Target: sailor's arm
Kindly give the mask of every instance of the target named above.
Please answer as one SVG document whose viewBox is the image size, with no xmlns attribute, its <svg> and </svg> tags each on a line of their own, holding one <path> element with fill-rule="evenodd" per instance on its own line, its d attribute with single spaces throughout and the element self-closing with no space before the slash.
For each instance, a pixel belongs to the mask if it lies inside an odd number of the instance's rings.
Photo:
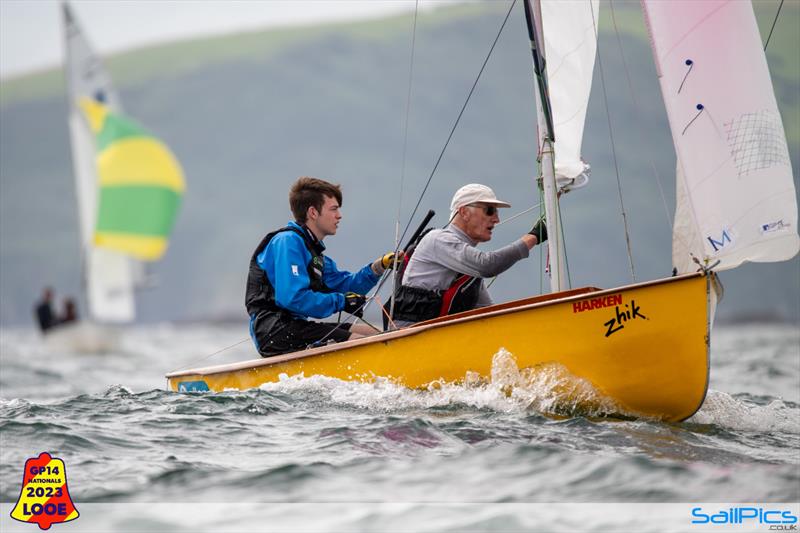
<svg viewBox="0 0 800 533">
<path fill-rule="evenodd" d="M 369 290 L 373 288 L 379 279 L 379 277 L 373 270 L 370 264 L 366 265 L 356 272 L 352 273 L 347 271 L 339 270 L 335 262 L 330 258 L 326 256 L 323 281 L 329 288 L 340 293 L 353 292 L 361 294 L 366 294 Z"/>
<path fill-rule="evenodd" d="M 535 237 L 526 234 L 526 236 L 508 245 L 493 251 L 483 251 L 462 241 L 455 239 L 440 239 L 436 241 L 435 246 L 436 261 L 453 271 L 483 278 L 495 276 L 503 272 L 520 260 L 529 256 L 529 251 L 535 242 Z M 533 238 L 534 243 L 529 245 L 525 237 Z"/>
</svg>

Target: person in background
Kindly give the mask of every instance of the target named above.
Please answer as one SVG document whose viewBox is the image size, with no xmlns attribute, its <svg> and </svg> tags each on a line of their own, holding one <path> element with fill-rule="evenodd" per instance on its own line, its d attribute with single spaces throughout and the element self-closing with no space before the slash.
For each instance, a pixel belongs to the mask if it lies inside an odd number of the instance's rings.
<svg viewBox="0 0 800 533">
<path fill-rule="evenodd" d="M 546 225 L 543 219 L 538 220 L 531 231 L 512 243 L 494 251 L 481 251 L 476 247 L 478 243 L 491 241 L 493 229 L 500 221 L 498 209 L 511 207 L 509 203 L 498 200 L 491 188 L 481 184 L 469 184 L 460 188 L 452 198 L 450 224 L 443 229 L 432 229 L 422 238 L 411 255 L 402 277 L 401 286 L 395 299 L 394 318 L 396 325 L 401 326 L 493 304 L 483 280 L 506 271 L 518 261 L 528 257 L 531 248 L 546 241 L 547 237 Z"/>
<path fill-rule="evenodd" d="M 41 332 L 45 333 L 57 324 L 57 320 L 54 313 L 52 305 L 53 303 L 53 289 L 50 287 L 45 287 L 43 290 L 41 299 L 37 302 L 36 302 L 34 311 L 37 322 Z"/>
<path fill-rule="evenodd" d="M 354 273 L 340 270 L 332 259 L 324 255 L 323 239 L 336 234 L 341 217 L 342 194 L 339 186 L 313 177 L 301 177 L 290 187 L 289 202 L 294 219 L 284 227 L 268 234 L 259 243 L 251 257 L 247 281 L 245 304 L 250 320 L 250 334 L 257 350 L 264 357 L 300 350 L 330 342 L 339 342 L 372 334 L 375 330 L 363 324 L 313 322 L 309 317 L 322 319 L 341 311 L 361 317 L 366 300 L 365 295 L 375 285 L 385 270 L 395 265 L 395 254 L 390 252 Z"/>
<path fill-rule="evenodd" d="M 77 321 L 78 320 L 77 307 L 74 299 L 70 297 L 66 297 L 63 302 L 63 314 L 61 315 L 58 324 L 65 324 Z"/>
</svg>

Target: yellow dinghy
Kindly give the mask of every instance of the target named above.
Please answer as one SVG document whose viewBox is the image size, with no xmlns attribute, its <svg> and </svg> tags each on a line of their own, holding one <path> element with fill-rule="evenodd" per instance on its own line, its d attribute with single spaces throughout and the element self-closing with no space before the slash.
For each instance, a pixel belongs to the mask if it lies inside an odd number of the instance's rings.
<svg viewBox="0 0 800 533">
<path fill-rule="evenodd" d="M 705 398 L 709 373 L 709 326 L 715 300 L 711 285 L 713 275 L 692 274 L 607 290 L 584 288 L 509 302 L 416 324 L 412 327 L 365 338 L 264 359 L 171 373 L 166 376 L 172 391 L 204 391 L 243 390 L 278 381 L 282 375 L 322 375 L 349 381 L 372 382 L 377 378 L 386 378 L 397 384 L 413 388 L 425 388 L 438 383 L 462 383 L 471 376 L 489 380 L 494 355 L 503 348 L 513 354 L 520 369 L 535 371 L 558 363 L 572 375 L 588 381 L 600 394 L 613 400 L 622 413 L 681 422 L 697 411 Z"/>
</svg>

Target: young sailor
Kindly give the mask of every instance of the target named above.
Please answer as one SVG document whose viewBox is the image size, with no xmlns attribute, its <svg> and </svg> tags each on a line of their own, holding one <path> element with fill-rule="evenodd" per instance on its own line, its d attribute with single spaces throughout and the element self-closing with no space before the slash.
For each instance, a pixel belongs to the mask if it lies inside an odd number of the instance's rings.
<svg viewBox="0 0 800 533">
<path fill-rule="evenodd" d="M 402 283 L 395 300 L 394 321 L 399 326 L 493 304 L 482 278 L 492 277 L 504 272 L 518 261 L 529 256 L 530 248 L 547 240 L 546 224 L 540 219 L 530 232 L 511 244 L 494 251 L 485 252 L 476 248 L 477 243 L 490 241 L 494 227 L 499 221 L 498 208 L 510 207 L 509 203 L 498 200 L 491 188 L 480 184 L 468 184 L 458 189 L 451 201 L 451 222 L 446 228 L 431 230 L 424 236 L 416 247 L 403 274 Z"/>
<path fill-rule="evenodd" d="M 308 320 L 309 317 L 322 319 L 341 311 L 360 316 L 366 299 L 363 295 L 374 286 L 385 269 L 393 267 L 395 261 L 393 253 L 388 253 L 355 273 L 339 270 L 333 260 L 323 254 L 325 249 L 323 238 L 336 234 L 341 217 L 342 194 L 339 186 L 313 177 L 301 177 L 291 187 L 289 198 L 290 207 L 295 220 L 284 227 L 265 236 L 254 251 L 250 261 L 245 303 L 250 320 L 250 334 L 259 353 L 265 357 L 298 350 L 330 342 L 339 342 L 373 333 L 372 329 L 364 325 L 325 323 Z"/>
</svg>

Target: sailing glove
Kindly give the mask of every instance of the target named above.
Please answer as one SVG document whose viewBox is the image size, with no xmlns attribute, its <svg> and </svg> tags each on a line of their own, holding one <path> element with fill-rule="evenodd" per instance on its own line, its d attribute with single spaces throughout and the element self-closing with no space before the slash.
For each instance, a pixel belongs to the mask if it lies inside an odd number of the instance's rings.
<svg viewBox="0 0 800 533">
<path fill-rule="evenodd" d="M 366 297 L 363 295 L 351 292 L 349 292 L 344 295 L 345 300 L 344 311 L 352 315 L 359 317 L 363 317 L 363 311 L 366 301 Z"/>
<path fill-rule="evenodd" d="M 372 269 L 375 274 L 380 275 L 386 270 L 402 264 L 405 255 L 403 251 L 396 252 L 398 253 L 390 252 L 385 254 L 376 260 L 372 265 Z"/>
<path fill-rule="evenodd" d="M 548 237 L 546 223 L 544 218 L 540 218 L 529 232 L 533 236 L 537 237 L 538 244 L 542 244 L 543 242 L 547 241 Z"/>
<path fill-rule="evenodd" d="M 381 265 L 384 269 L 388 269 L 393 268 L 398 265 L 402 263 L 405 255 L 403 251 L 398 251 L 397 254 L 390 252 L 382 256 L 380 260 L 381 261 Z"/>
</svg>

